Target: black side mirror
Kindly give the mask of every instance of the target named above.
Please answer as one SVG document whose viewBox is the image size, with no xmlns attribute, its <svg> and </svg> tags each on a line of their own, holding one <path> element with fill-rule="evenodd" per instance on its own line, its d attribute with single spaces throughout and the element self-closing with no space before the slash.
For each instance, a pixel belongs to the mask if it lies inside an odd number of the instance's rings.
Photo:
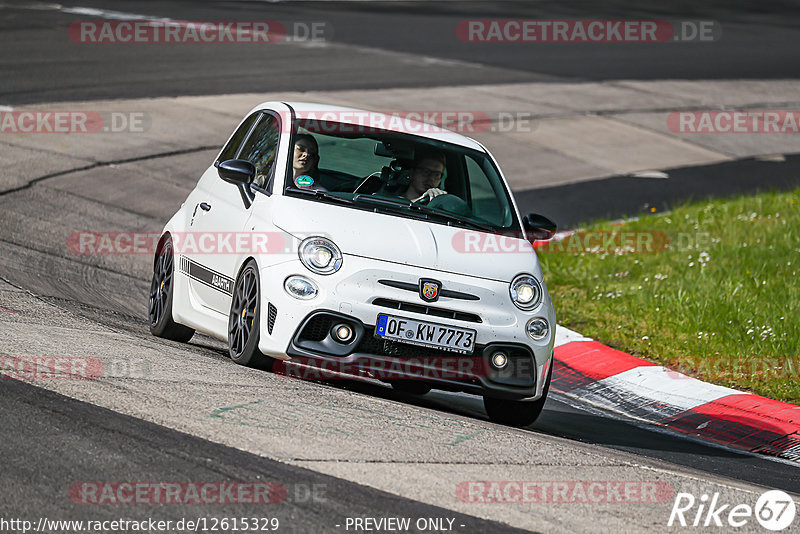
<svg viewBox="0 0 800 534">
<path fill-rule="evenodd" d="M 549 240 L 554 236 L 557 230 L 557 224 L 545 216 L 534 213 L 531 213 L 524 216 L 522 220 L 523 226 L 531 240 Z"/>
<path fill-rule="evenodd" d="M 227 182 L 234 184 L 244 184 L 249 185 L 253 180 L 255 176 L 256 170 L 254 165 L 247 160 L 233 159 L 222 162 L 218 165 L 218 173 L 220 177 Z"/>
<path fill-rule="evenodd" d="M 255 166 L 249 161 L 237 159 L 233 159 L 219 163 L 217 167 L 220 178 L 225 181 L 232 184 L 237 185 L 246 208 L 249 208 L 255 197 L 255 195 L 250 187 L 254 179 L 256 172 Z"/>
</svg>

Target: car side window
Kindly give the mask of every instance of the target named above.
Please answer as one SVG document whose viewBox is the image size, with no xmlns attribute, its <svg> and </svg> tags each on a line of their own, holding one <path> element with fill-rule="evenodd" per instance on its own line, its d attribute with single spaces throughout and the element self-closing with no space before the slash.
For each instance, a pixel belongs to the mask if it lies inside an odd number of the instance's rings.
<svg viewBox="0 0 800 534">
<path fill-rule="evenodd" d="M 498 204 L 497 199 L 498 195 L 505 195 L 498 183 L 494 183 L 484 170 L 483 166 L 471 157 L 467 156 L 465 160 L 472 203 L 472 212 L 477 216 L 496 225 L 501 226 L 509 224 L 511 215 L 504 207 Z"/>
<path fill-rule="evenodd" d="M 245 142 L 237 158 L 252 162 L 256 169 L 256 175 L 253 182 L 256 186 L 267 190 L 271 189 L 271 181 L 274 171 L 280 133 L 280 124 L 278 118 L 271 114 L 263 113 L 251 134 Z"/>
<path fill-rule="evenodd" d="M 247 118 L 238 128 L 220 154 L 217 163 L 233 159 L 235 158 L 239 148 L 250 130 L 255 121 L 259 117 L 260 113 L 254 113 Z"/>
</svg>

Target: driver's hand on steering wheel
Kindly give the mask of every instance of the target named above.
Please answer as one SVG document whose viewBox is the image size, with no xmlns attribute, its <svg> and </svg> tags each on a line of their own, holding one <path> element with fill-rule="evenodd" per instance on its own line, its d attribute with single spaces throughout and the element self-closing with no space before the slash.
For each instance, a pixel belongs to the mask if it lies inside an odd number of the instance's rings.
<svg viewBox="0 0 800 534">
<path fill-rule="evenodd" d="M 429 188 L 424 194 L 417 198 L 411 201 L 414 202 L 418 202 L 422 200 L 427 198 L 427 201 L 429 201 L 436 197 L 441 195 L 448 194 L 446 191 L 436 188 Z"/>
</svg>

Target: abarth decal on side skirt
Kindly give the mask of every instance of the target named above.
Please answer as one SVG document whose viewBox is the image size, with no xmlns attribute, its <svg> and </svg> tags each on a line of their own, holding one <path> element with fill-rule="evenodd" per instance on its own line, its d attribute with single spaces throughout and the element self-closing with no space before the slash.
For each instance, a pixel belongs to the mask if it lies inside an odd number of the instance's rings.
<svg viewBox="0 0 800 534">
<path fill-rule="evenodd" d="M 200 264 L 195 262 L 184 256 L 180 256 L 180 271 L 185 274 L 190 278 L 198 281 L 227 295 L 232 295 L 234 282 L 231 278 L 211 270 Z"/>
</svg>

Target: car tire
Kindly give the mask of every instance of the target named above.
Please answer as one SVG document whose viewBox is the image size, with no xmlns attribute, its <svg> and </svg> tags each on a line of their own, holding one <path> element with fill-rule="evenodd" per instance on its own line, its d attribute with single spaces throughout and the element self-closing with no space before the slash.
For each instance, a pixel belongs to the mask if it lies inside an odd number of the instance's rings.
<svg viewBox="0 0 800 534">
<path fill-rule="evenodd" d="M 393 389 L 402 392 L 417 395 L 422 395 L 426 394 L 432 390 L 432 387 L 424 382 L 411 380 L 394 380 L 390 382 Z"/>
<path fill-rule="evenodd" d="M 535 401 L 518 401 L 484 397 L 484 406 L 491 421 L 501 424 L 517 427 L 523 427 L 534 423 L 541 413 L 545 404 L 549 389 L 552 374 L 553 360 L 551 356 L 549 373 L 541 397 Z"/>
<path fill-rule="evenodd" d="M 273 359 L 263 356 L 258 349 L 258 345 L 260 337 L 260 279 L 256 262 L 252 259 L 247 261 L 241 270 L 235 284 L 229 317 L 228 328 L 228 343 L 229 355 L 233 361 L 241 365 L 262 368 L 271 366 Z"/>
<path fill-rule="evenodd" d="M 171 238 L 167 237 L 158 249 L 155 256 L 153 277 L 151 284 L 148 311 L 150 332 L 155 336 L 180 342 L 187 342 L 193 337 L 195 330 L 175 322 L 172 315 L 174 279 L 174 251 Z"/>
</svg>

